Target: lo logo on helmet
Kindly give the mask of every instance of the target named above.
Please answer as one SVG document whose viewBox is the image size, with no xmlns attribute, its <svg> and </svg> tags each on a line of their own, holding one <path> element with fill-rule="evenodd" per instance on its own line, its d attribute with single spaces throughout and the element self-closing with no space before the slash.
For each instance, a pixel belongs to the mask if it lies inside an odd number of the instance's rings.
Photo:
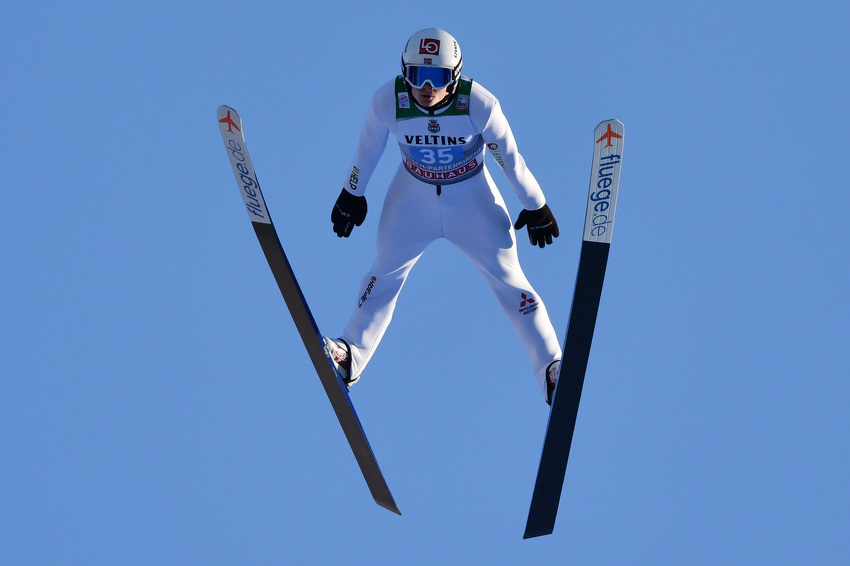
<svg viewBox="0 0 850 566">
<path fill-rule="evenodd" d="M 440 45 L 440 40 L 438 39 L 422 38 L 420 41 L 419 53 L 422 54 L 439 55 Z"/>
</svg>

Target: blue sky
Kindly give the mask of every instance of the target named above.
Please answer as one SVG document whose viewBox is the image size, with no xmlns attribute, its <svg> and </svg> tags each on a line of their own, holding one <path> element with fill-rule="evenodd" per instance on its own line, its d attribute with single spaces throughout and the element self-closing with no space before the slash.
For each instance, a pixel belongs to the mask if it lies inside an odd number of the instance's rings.
<svg viewBox="0 0 850 566">
<path fill-rule="evenodd" d="M 848 186 L 844 166 L 849 8 L 844 1 L 780 2 L 491 2 L 481 5 L 435 2 L 418 10 L 398 3 L 160 2 L 26 2 L 5 8 L 0 60 L 3 113 L 0 226 L 0 558 L 7 564 L 836 564 L 850 558 L 848 326 Z M 551 537 L 521 540 L 548 414 L 522 349 L 479 274 L 449 244 L 435 242 L 412 273 L 387 336 L 352 397 L 403 515 L 398 517 L 374 505 L 299 339 L 248 222 L 215 124 L 215 108 L 226 103 L 241 112 L 251 154 L 278 230 L 321 329 L 335 335 L 348 319 L 361 277 L 372 263 L 380 204 L 399 155 L 390 145 L 369 187 L 370 215 L 349 240 L 337 240 L 327 218 L 348 168 L 371 93 L 398 71 L 399 53 L 410 33 L 432 25 L 450 30 L 464 48 L 464 71 L 498 96 L 520 146 L 562 228 L 556 245 L 539 251 L 520 237 L 520 258 L 563 339 L 576 272 L 595 124 L 606 118 L 624 121 L 626 138 L 616 230 L 558 522 Z M 514 218 L 521 208 L 501 173 L 489 162 Z"/>
</svg>

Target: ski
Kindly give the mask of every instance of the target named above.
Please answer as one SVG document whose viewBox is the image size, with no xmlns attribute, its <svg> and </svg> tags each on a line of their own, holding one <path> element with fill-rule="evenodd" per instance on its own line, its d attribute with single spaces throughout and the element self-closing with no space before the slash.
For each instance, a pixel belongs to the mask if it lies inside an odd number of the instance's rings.
<svg viewBox="0 0 850 566">
<path fill-rule="evenodd" d="M 227 106 L 220 106 L 217 111 L 220 132 L 238 185 L 256 235 L 295 324 L 373 497 L 377 504 L 397 514 L 401 514 L 382 474 L 346 388 L 331 361 L 318 328 L 282 246 L 265 202 L 245 143 L 241 119 L 235 110 Z"/>
<path fill-rule="evenodd" d="M 551 534 L 554 528 L 590 352 L 607 264 L 617 200 L 623 145 L 624 125 L 616 119 L 599 123 L 594 133 L 595 141 L 589 193 L 580 259 L 558 383 L 554 393 L 543 448 L 524 535 L 524 539 Z"/>
</svg>

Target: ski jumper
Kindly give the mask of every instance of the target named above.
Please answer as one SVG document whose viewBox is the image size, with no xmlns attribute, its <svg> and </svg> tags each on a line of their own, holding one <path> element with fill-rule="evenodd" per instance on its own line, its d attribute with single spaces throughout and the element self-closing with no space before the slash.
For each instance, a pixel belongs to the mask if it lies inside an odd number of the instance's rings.
<svg viewBox="0 0 850 566">
<path fill-rule="evenodd" d="M 518 151 L 512 132 L 496 98 L 481 86 L 465 77 L 459 81 L 450 104 L 433 111 L 420 108 L 408 91 L 401 76 L 381 86 L 374 95 L 363 126 L 353 164 L 343 186 L 355 196 L 362 196 L 392 133 L 400 146 L 402 161 L 388 189 L 378 226 L 377 255 L 371 270 L 364 276 L 353 314 L 342 336 L 351 348 L 352 376 L 359 376 L 371 358 L 391 320 L 397 299 L 409 272 L 429 244 L 444 237 L 463 253 L 485 278 L 527 352 L 541 390 L 546 394 L 546 367 L 561 356 L 560 345 L 543 303 L 526 278 L 518 261 L 515 233 L 503 199 L 484 162 L 484 145 L 502 168 L 525 210 L 537 210 L 545 204 L 545 196 Z"/>
</svg>

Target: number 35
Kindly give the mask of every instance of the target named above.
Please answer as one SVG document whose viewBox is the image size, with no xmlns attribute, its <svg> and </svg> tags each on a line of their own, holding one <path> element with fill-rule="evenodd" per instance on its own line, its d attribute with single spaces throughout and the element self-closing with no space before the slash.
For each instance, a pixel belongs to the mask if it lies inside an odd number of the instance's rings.
<svg viewBox="0 0 850 566">
<path fill-rule="evenodd" d="M 454 157 L 450 148 L 444 147 L 436 150 L 430 149 L 420 149 L 421 157 L 421 161 L 426 164 L 434 164 L 439 162 L 441 164 L 447 164 L 453 161 Z"/>
</svg>

